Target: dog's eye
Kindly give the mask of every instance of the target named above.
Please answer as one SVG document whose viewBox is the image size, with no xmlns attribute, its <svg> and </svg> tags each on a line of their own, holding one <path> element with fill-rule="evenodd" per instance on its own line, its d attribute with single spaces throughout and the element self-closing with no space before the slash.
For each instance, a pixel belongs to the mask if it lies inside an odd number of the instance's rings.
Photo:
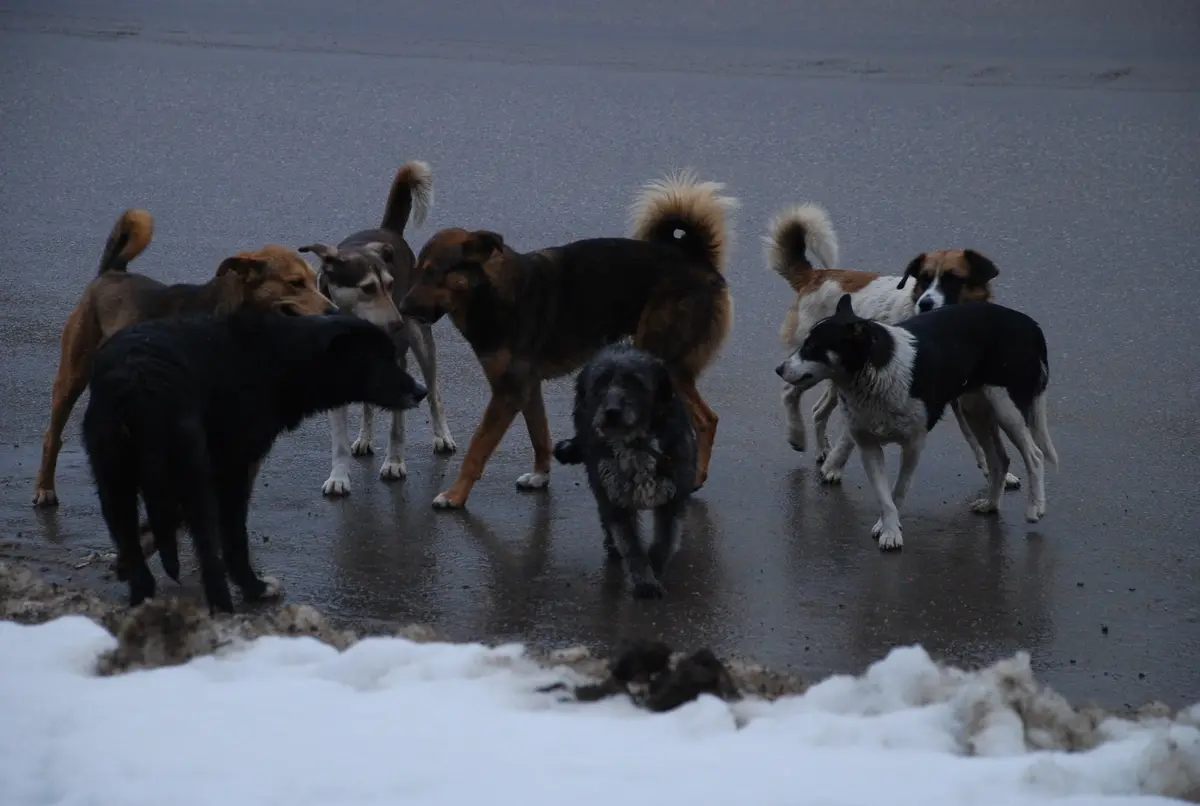
<svg viewBox="0 0 1200 806">
<path fill-rule="evenodd" d="M 365 294 L 369 296 L 374 295 L 378 290 L 378 286 L 374 283 L 370 283 L 360 287 Z"/>
<path fill-rule="evenodd" d="M 302 279 L 295 279 L 290 282 L 290 284 L 293 288 L 300 289 L 304 289 L 308 286 L 306 280 Z"/>
</svg>

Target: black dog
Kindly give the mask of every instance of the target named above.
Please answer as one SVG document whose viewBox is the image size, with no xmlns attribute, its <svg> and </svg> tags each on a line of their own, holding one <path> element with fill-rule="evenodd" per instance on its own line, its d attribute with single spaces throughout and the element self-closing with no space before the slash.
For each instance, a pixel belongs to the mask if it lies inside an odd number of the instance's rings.
<svg viewBox="0 0 1200 806">
<path fill-rule="evenodd" d="M 573 416 L 576 435 L 555 445 L 554 456 L 561 464 L 585 464 L 605 535 L 604 545 L 611 559 L 623 559 L 633 585 L 633 596 L 640 598 L 661 598 L 664 592 L 658 578 L 678 545 L 678 521 L 694 487 L 697 457 L 696 436 L 682 399 L 677 395 L 665 363 L 626 343 L 605 347 L 586 364 L 576 378 Z M 648 551 L 643 548 L 639 534 L 638 513 L 646 508 L 654 511 L 654 539 Z"/>
<path fill-rule="evenodd" d="M 255 469 L 280 433 L 296 429 L 307 416 L 353 402 L 366 402 L 388 409 L 413 409 L 426 395 L 426 390 L 398 366 L 395 344 L 387 333 L 367 321 L 347 315 L 292 317 L 241 312 L 222 317 L 204 316 L 139 323 L 115 333 L 95 354 L 89 403 L 83 420 L 83 440 L 99 495 L 102 513 L 129 579 L 131 607 L 155 595 L 155 580 L 145 561 L 139 539 L 138 496 L 140 491 L 164 570 L 173 580 L 180 578 L 176 531 L 185 524 L 191 533 L 210 610 L 234 611 L 225 570 L 250 601 L 278 593 L 278 582 L 260 579 L 251 567 L 246 522 Z"/>
</svg>

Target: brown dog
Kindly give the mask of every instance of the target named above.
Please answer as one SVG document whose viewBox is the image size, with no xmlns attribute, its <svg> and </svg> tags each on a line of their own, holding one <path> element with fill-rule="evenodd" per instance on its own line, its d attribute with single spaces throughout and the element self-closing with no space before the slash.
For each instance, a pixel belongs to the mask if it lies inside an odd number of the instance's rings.
<svg viewBox="0 0 1200 806">
<path fill-rule="evenodd" d="M 430 324 L 446 314 L 472 347 L 491 386 L 491 397 L 452 487 L 435 498 L 434 508 L 462 508 L 484 467 L 518 412 L 523 413 L 534 450 L 534 471 L 516 479 L 519 489 L 542 489 L 548 484 L 553 447 L 541 391 L 541 381 L 574 372 L 604 345 L 631 335 L 636 346 L 664 360 L 693 420 L 698 440 L 697 488 L 705 482 L 718 419 L 696 389 L 696 380 L 723 344 L 732 323 L 732 298 L 722 273 L 727 243 L 725 216 L 738 202 L 719 194 L 721 183 L 699 182 L 690 172 L 646 184 L 633 208 L 634 237 L 586 239 L 529 253 L 513 251 L 496 232 L 446 229 L 434 234 L 418 254 L 419 278 L 399 306 L 402 315 Z"/>
<path fill-rule="evenodd" d="M 127 270 L 128 264 L 148 247 L 153 233 L 153 218 L 146 210 L 132 209 L 122 213 L 106 242 L 97 277 L 86 288 L 63 328 L 60 360 L 53 386 L 50 421 L 44 439 L 41 462 L 36 481 L 34 505 L 46 507 L 59 503 L 55 488 L 56 461 L 62 446 L 62 434 L 71 412 L 88 383 L 92 357 L 98 346 L 120 329 L 135 322 L 195 313 L 225 313 L 247 306 L 276 310 L 287 315 L 316 315 L 336 310 L 330 301 L 318 291 L 315 273 L 294 249 L 270 244 L 257 251 L 242 251 L 219 264 L 214 278 L 203 285 L 184 284 L 168 285 Z"/>
</svg>

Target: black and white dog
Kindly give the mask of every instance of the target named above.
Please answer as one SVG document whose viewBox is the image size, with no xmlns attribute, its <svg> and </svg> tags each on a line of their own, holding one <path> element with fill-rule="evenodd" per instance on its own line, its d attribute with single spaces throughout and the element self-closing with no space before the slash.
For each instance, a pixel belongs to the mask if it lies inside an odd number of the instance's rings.
<svg viewBox="0 0 1200 806">
<path fill-rule="evenodd" d="M 695 486 L 697 454 L 696 438 L 692 422 L 663 362 L 627 343 L 618 343 L 600 350 L 581 370 L 576 378 L 573 414 L 575 436 L 555 444 L 554 456 L 561 464 L 584 464 L 605 535 L 604 545 L 611 560 L 623 559 L 637 598 L 662 598 L 664 591 L 659 579 L 678 545 L 681 513 Z M 638 519 L 641 510 L 653 510 L 654 538 L 647 551 L 641 543 Z"/>
<path fill-rule="evenodd" d="M 971 302 L 939 308 L 890 326 L 855 315 L 848 293 L 840 298 L 835 314 L 816 323 L 804 341 L 775 371 L 784 381 L 808 389 L 828 378 L 835 385 L 852 443 L 861 449 L 864 468 L 883 513 L 871 531 L 882 549 L 899 549 L 903 544 L 898 508 L 902 505 L 926 437 L 952 401 L 960 400 L 966 421 L 985 452 L 989 484 L 986 498 L 971 503 L 975 513 L 997 512 L 1009 463 L 998 433 L 1003 430 L 1020 452 L 1029 474 L 1029 501 L 1025 518 L 1036 523 L 1045 512 L 1044 459 L 1057 466 L 1057 455 L 1048 430 L 1045 396 L 1049 378 L 1047 345 L 1041 327 L 1026 314 L 989 302 Z M 882 446 L 894 443 L 901 445 L 901 464 L 894 489 L 888 489 Z M 845 464 L 840 442 L 826 463 Z"/>
</svg>

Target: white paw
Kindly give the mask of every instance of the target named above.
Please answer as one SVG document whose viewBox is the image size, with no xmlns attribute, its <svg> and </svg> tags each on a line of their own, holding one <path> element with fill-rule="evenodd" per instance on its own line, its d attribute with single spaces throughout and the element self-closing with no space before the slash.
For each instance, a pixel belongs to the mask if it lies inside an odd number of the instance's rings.
<svg viewBox="0 0 1200 806">
<path fill-rule="evenodd" d="M 1034 523 L 1038 522 L 1045 513 L 1046 509 L 1046 505 L 1044 501 L 1036 504 L 1029 504 L 1026 509 L 1025 518 L 1027 522 Z"/>
<path fill-rule="evenodd" d="M 59 501 L 55 489 L 36 489 L 35 496 L 33 503 L 37 507 L 50 507 L 59 505 Z"/>
<path fill-rule="evenodd" d="M 520 489 L 531 490 L 542 489 L 548 486 L 549 482 L 549 473 L 544 473 L 532 472 L 521 475 L 516 481 L 516 486 Z"/>
<path fill-rule="evenodd" d="M 399 480 L 407 477 L 406 463 L 402 460 L 388 459 L 381 467 L 379 471 L 379 477 L 383 480 Z"/>
<path fill-rule="evenodd" d="M 881 518 L 876 521 L 871 530 L 871 534 L 872 538 L 878 540 L 883 530 L 883 520 Z"/>
<path fill-rule="evenodd" d="M 999 508 L 997 503 L 985 498 L 974 500 L 969 506 L 971 511 L 980 514 L 996 513 Z"/>
<path fill-rule="evenodd" d="M 453 453 L 457 450 L 457 446 L 454 440 L 450 434 L 447 432 L 441 435 L 434 435 L 433 443 L 434 452 L 438 454 L 446 454 Z"/>
<path fill-rule="evenodd" d="M 1021 481 L 1018 477 L 1011 473 L 1007 473 L 1005 477 L 1005 489 L 1010 490 L 1016 490 L 1021 488 Z"/>
<path fill-rule="evenodd" d="M 271 576 L 263 576 L 259 578 L 266 586 L 261 598 L 265 599 L 278 597 L 282 592 L 282 585 L 279 579 Z"/>
<path fill-rule="evenodd" d="M 353 456 L 360 457 L 374 454 L 374 450 L 369 438 L 363 437 L 359 437 L 351 444 L 351 452 Z"/>
<path fill-rule="evenodd" d="M 881 551 L 888 551 L 902 549 L 903 545 L 903 540 L 901 531 L 898 527 L 882 529 L 878 536 L 878 546 Z"/>
<path fill-rule="evenodd" d="M 342 496 L 347 495 L 351 492 L 351 487 L 348 475 L 343 471 L 334 471 L 324 483 L 322 487 L 322 493 L 327 496 Z"/>
<path fill-rule="evenodd" d="M 437 495 L 433 501 L 433 508 L 441 510 L 456 509 L 460 508 L 460 505 L 454 503 L 448 493 L 444 492 Z"/>
<path fill-rule="evenodd" d="M 818 477 L 821 483 L 832 485 L 841 483 L 843 475 L 843 469 L 828 468 L 822 467 L 818 472 Z"/>
</svg>

